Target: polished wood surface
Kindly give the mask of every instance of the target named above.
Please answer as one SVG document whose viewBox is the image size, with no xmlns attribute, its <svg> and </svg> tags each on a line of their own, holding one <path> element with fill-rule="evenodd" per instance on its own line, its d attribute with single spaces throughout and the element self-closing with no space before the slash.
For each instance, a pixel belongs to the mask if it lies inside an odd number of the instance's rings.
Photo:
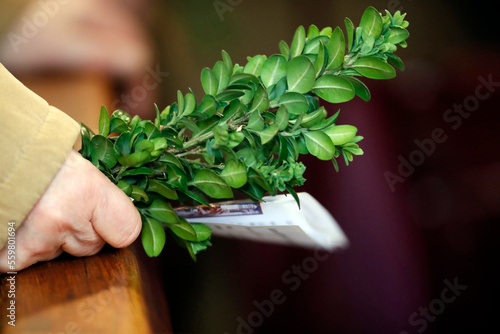
<svg viewBox="0 0 500 334">
<path fill-rule="evenodd" d="M 15 294 L 16 316 L 15 327 L 8 325 L 9 319 L 4 316 L 0 324 L 0 332 L 5 334 L 16 333 L 109 333 L 171 333 L 170 319 L 163 293 L 157 290 L 160 286 L 153 276 L 149 275 L 137 255 L 133 248 L 117 249 L 107 247 L 96 256 L 77 258 L 65 255 L 55 260 L 37 264 L 20 272 L 15 275 Z M 2 305 L 3 315 L 12 299 L 7 296 L 10 286 L 7 280 L 11 275 L 3 275 L 0 290 Z"/>
</svg>

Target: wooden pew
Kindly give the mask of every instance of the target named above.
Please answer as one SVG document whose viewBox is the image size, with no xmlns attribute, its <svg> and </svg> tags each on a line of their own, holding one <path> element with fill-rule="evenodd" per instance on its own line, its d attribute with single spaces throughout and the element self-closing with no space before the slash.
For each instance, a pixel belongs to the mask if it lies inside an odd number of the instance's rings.
<svg viewBox="0 0 500 334">
<path fill-rule="evenodd" d="M 9 319 L 4 316 L 0 324 L 0 332 L 5 334 L 16 333 L 52 333 L 57 334 L 96 333 L 121 333 L 126 334 L 145 333 L 171 333 L 170 319 L 165 299 L 158 276 L 149 274 L 142 258 L 140 245 L 118 250 L 108 246 L 96 256 L 76 258 L 66 254 L 52 261 L 37 264 L 19 272 L 15 275 L 15 298 L 9 298 L 8 293 L 11 289 L 9 279 L 12 275 L 3 275 L 0 289 L 2 314 L 6 314 L 11 299 L 15 301 L 15 327 L 8 324 Z"/>
</svg>

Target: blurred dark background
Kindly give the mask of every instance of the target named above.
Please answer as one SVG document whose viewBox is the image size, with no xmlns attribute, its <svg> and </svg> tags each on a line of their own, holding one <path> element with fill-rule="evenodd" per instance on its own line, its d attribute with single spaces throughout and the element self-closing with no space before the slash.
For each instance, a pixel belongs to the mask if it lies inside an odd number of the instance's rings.
<svg viewBox="0 0 500 334">
<path fill-rule="evenodd" d="M 496 327 L 497 300 L 500 296 L 495 269 L 499 262 L 500 180 L 500 133 L 499 129 L 500 51 L 496 13 L 490 1 L 413 0 L 329 1 L 252 1 L 246 0 L 189 1 L 118 0 L 110 1 L 57 1 L 50 12 L 37 1 L 3 1 L 2 6 L 0 61 L 32 89 L 63 110 L 95 127 L 100 104 L 127 109 L 144 117 L 152 117 L 152 102 L 165 105 L 175 100 L 177 90 L 193 89 L 200 97 L 199 73 L 203 67 L 215 64 L 223 48 L 241 65 L 249 55 L 277 53 L 279 40 L 290 41 L 297 25 L 342 26 L 346 15 L 357 24 L 366 6 L 408 12 L 410 36 L 407 49 L 397 50 L 407 68 L 391 81 L 367 81 L 373 96 L 369 103 L 358 100 L 327 108 L 332 113 L 341 108 L 339 123 L 355 125 L 366 139 L 360 143 L 365 153 L 336 173 L 330 163 L 305 158 L 307 184 L 298 190 L 310 192 L 332 213 L 350 240 L 350 248 L 333 253 L 307 274 L 297 272 L 298 284 L 294 290 L 282 276 L 315 254 L 309 250 L 213 237 L 213 246 L 194 263 L 176 245 L 169 245 L 159 258 L 147 260 L 152 271 L 162 276 L 175 333 L 480 333 Z M 284 293 L 285 300 L 259 319 L 256 313 L 276 288 Z M 44 22 L 41 10 L 50 18 Z M 402 161 L 414 161 L 412 168 Z"/>
</svg>

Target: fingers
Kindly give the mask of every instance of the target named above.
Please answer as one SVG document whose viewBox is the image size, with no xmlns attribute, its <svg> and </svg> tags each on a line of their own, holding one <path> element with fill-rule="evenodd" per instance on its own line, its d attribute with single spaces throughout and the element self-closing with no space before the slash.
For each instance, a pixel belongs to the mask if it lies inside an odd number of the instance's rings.
<svg viewBox="0 0 500 334">
<path fill-rule="evenodd" d="M 15 242 L 13 252 L 8 255 L 14 256 L 8 258 L 15 261 L 15 268 L 7 267 L 7 250 L 5 247 L 0 253 L 0 272 L 17 271 L 24 269 L 38 262 L 50 260 L 58 256 L 62 253 L 62 249 L 59 247 L 59 243 L 55 240 L 53 235 L 48 235 L 40 232 L 38 227 L 33 225 L 29 222 L 25 221 L 22 226 L 16 231 Z"/>
<path fill-rule="evenodd" d="M 69 226 L 71 232 L 65 240 L 65 245 L 71 254 L 80 254 L 77 250 L 79 246 L 86 244 L 96 235 L 111 246 L 119 248 L 128 246 L 136 239 L 140 232 L 142 224 L 139 213 L 129 198 L 94 166 L 74 150 L 68 158 L 66 164 L 69 168 L 61 170 L 56 180 L 60 177 L 63 188 L 59 190 L 57 197 L 63 196 L 70 202 L 65 204 L 65 208 L 72 208 L 69 212 L 64 213 L 65 219 L 70 219 Z M 66 189 L 65 185 L 72 184 L 71 189 Z"/>
<path fill-rule="evenodd" d="M 51 192 L 49 192 L 46 197 L 42 197 L 20 227 L 16 230 L 15 243 L 15 270 L 9 269 L 8 271 L 17 271 L 28 267 L 38 262 L 47 261 L 51 260 L 57 257 L 64 251 L 75 256 L 87 256 L 95 254 L 101 250 L 105 243 L 103 239 L 97 234 L 88 220 L 84 223 L 78 221 L 77 214 L 72 217 L 68 217 L 65 213 L 64 208 L 58 208 L 51 205 Z M 8 268 L 1 266 L 7 264 L 6 258 L 8 249 L 4 248 L 0 253 L 0 272 L 6 272 Z"/>
<path fill-rule="evenodd" d="M 138 237 L 142 225 L 139 213 L 127 196 L 88 161 L 75 151 L 71 152 L 63 166 L 36 205 L 29 214 L 21 226 L 16 231 L 16 270 L 21 270 L 37 262 L 51 260 L 58 256 L 64 251 L 75 256 L 86 256 L 96 254 L 107 243 L 117 248 L 129 246 Z M 12 271 L 7 265 L 7 250 L 5 246 L 0 252 L 0 272 Z"/>
<path fill-rule="evenodd" d="M 140 215 L 130 199 L 118 188 L 107 179 L 104 175 L 100 174 L 102 181 L 100 188 L 100 193 L 98 197 L 101 199 L 94 210 L 94 214 L 91 221 L 94 229 L 104 240 L 112 246 L 119 248 L 128 246 L 137 238 L 141 230 L 142 225 Z"/>
</svg>

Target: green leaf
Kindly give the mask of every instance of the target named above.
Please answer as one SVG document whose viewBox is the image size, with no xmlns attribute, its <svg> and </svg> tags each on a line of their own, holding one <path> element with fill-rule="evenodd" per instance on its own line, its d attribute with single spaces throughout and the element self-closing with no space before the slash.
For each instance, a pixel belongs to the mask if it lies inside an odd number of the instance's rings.
<svg viewBox="0 0 500 334">
<path fill-rule="evenodd" d="M 249 110 L 250 113 L 257 111 L 261 113 L 267 108 L 269 104 L 268 97 L 266 90 L 260 84 L 257 88 L 252 104 Z"/>
<path fill-rule="evenodd" d="M 168 143 L 165 137 L 159 137 L 157 138 L 151 139 L 152 144 L 153 143 L 155 151 L 162 150 L 166 149 L 168 147 Z"/>
<path fill-rule="evenodd" d="M 239 116 L 239 114 L 243 112 L 244 108 L 243 104 L 238 100 L 232 100 L 229 105 L 224 109 L 223 114 L 219 122 L 219 124 L 223 124 L 227 122 L 227 121 L 231 119 Z"/>
<path fill-rule="evenodd" d="M 318 47 L 318 52 L 315 64 L 315 75 L 316 77 L 320 76 L 321 73 L 325 67 L 325 62 L 328 58 L 327 52 L 325 46 L 323 42 L 320 42 L 319 49 Z"/>
<path fill-rule="evenodd" d="M 216 77 L 212 71 L 208 68 L 204 68 L 201 73 L 201 81 L 202 87 L 205 93 L 205 94 L 214 96 L 217 94 L 218 90 L 218 81 Z"/>
<path fill-rule="evenodd" d="M 369 6 L 365 11 L 362 17 L 359 25 L 363 30 L 362 37 L 365 41 L 368 37 L 373 36 L 375 39 L 379 37 L 382 31 L 383 26 L 382 17 L 380 13 L 373 7 Z"/>
<path fill-rule="evenodd" d="M 247 129 L 251 129 L 256 131 L 260 131 L 264 129 L 265 122 L 260 113 L 258 110 L 254 110 L 256 111 L 253 111 L 249 119 L 248 124 L 246 127 Z"/>
<path fill-rule="evenodd" d="M 328 135 L 320 131 L 309 131 L 303 133 L 307 149 L 311 155 L 315 156 L 321 160 L 329 160 L 333 158 L 335 151 L 335 147 L 330 139 Z"/>
<path fill-rule="evenodd" d="M 355 94 L 361 98 L 363 100 L 367 102 L 371 99 L 371 94 L 368 88 L 362 81 L 355 77 L 347 76 L 346 76 L 342 78 L 344 78 L 350 82 L 353 86 L 355 91 Z"/>
<path fill-rule="evenodd" d="M 350 142 L 343 145 L 342 146 L 342 150 L 350 153 L 353 155 L 363 155 L 364 153 L 362 149 L 356 144 L 350 143 Z"/>
<path fill-rule="evenodd" d="M 170 204 L 170 203 L 160 199 L 155 199 L 146 210 L 149 215 L 154 218 L 161 222 L 171 224 L 175 224 L 179 223 L 179 218 L 174 210 Z"/>
<path fill-rule="evenodd" d="M 150 152 L 146 151 L 140 151 L 130 154 L 126 155 L 119 158 L 118 157 L 118 162 L 122 165 L 128 167 L 138 167 L 149 161 L 151 158 Z"/>
<path fill-rule="evenodd" d="M 390 29 L 390 33 L 388 39 L 385 41 L 392 44 L 398 44 L 406 40 L 409 36 L 409 32 L 405 29 L 400 28 L 396 27 L 394 27 Z"/>
<path fill-rule="evenodd" d="M 288 125 L 289 119 L 289 114 L 287 110 L 285 105 L 281 105 L 276 113 L 276 124 L 277 124 L 280 131 L 281 131 L 285 130 Z"/>
<path fill-rule="evenodd" d="M 126 122 L 119 118 L 112 118 L 110 122 L 110 127 L 109 132 L 112 133 L 120 133 L 128 130 L 129 128 L 128 124 Z"/>
<path fill-rule="evenodd" d="M 314 84 L 313 88 L 313 92 L 326 101 L 332 103 L 339 103 L 348 101 L 354 98 L 355 94 L 355 90 L 351 83 L 347 80 L 335 75 L 330 74 L 319 77 Z"/>
<path fill-rule="evenodd" d="M 325 46 L 327 50 L 328 54 L 328 62 L 326 66 L 326 70 L 331 70 L 335 69 L 339 67 L 343 64 L 345 52 L 345 38 L 343 32 L 338 26 L 333 32 L 328 42 Z"/>
<path fill-rule="evenodd" d="M 217 61 L 214 66 L 213 68 L 213 72 L 217 80 L 218 84 L 218 92 L 220 92 L 227 87 L 231 74 L 229 70 L 225 64 L 221 61 Z"/>
<path fill-rule="evenodd" d="M 198 242 L 184 241 L 184 244 L 194 262 L 196 262 L 196 254 L 202 251 L 207 249 L 207 247 L 212 245 L 209 240 L 204 240 L 206 241 Z"/>
<path fill-rule="evenodd" d="M 288 45 L 285 41 L 281 40 L 279 43 L 279 48 L 281 53 L 285 58 L 287 60 L 289 59 L 290 53 L 290 49 Z"/>
<path fill-rule="evenodd" d="M 132 188 L 130 184 L 129 183 L 122 180 L 119 180 L 116 184 L 118 188 L 119 188 L 128 196 L 130 196 L 132 192 Z"/>
<path fill-rule="evenodd" d="M 220 176 L 227 184 L 233 188 L 239 188 L 243 186 L 247 181 L 247 173 L 246 168 L 244 164 L 238 160 L 231 160 L 226 161 L 225 166 L 220 175 Z"/>
<path fill-rule="evenodd" d="M 178 90 L 177 93 L 177 101 L 178 113 L 180 116 L 184 110 L 184 96 L 180 90 Z"/>
<path fill-rule="evenodd" d="M 292 196 L 295 200 L 300 210 L 300 200 L 297 193 L 295 191 L 292 186 L 286 185 L 286 189 Z"/>
<path fill-rule="evenodd" d="M 138 167 L 140 168 L 136 168 L 127 170 L 120 175 L 123 177 L 127 176 L 144 175 L 150 175 L 154 174 L 154 170 L 150 168 L 146 167 Z"/>
<path fill-rule="evenodd" d="M 221 51 L 223 61 L 230 74 L 232 74 L 233 68 L 233 64 L 230 55 L 224 50 Z"/>
<path fill-rule="evenodd" d="M 402 71 L 405 69 L 405 66 L 403 62 L 400 57 L 397 56 L 392 53 L 387 53 L 386 55 L 389 62 L 398 69 Z"/>
<path fill-rule="evenodd" d="M 135 145 L 134 146 L 134 151 L 137 152 L 142 151 L 146 151 L 151 153 L 154 149 L 154 145 L 152 141 L 147 139 L 145 139 L 143 140 L 137 141 Z"/>
<path fill-rule="evenodd" d="M 181 115 L 184 117 L 185 116 L 192 114 L 195 109 L 196 105 L 196 101 L 195 96 L 191 93 L 187 93 L 185 97 L 184 98 L 184 109 Z"/>
<path fill-rule="evenodd" d="M 318 36 L 319 36 L 319 30 L 317 26 L 313 24 L 309 26 L 307 34 L 307 40 L 313 39 L 314 38 Z"/>
<path fill-rule="evenodd" d="M 179 199 L 178 195 L 176 191 L 168 187 L 166 183 L 163 182 L 158 180 L 150 179 L 149 181 L 147 190 L 150 192 L 154 192 L 161 195 L 166 198 L 171 200 L 175 200 Z"/>
<path fill-rule="evenodd" d="M 288 92 L 283 94 L 279 100 L 279 105 L 284 105 L 289 113 L 295 115 L 299 115 L 308 111 L 309 107 L 308 102 L 305 96 L 299 93 L 292 92 Z"/>
<path fill-rule="evenodd" d="M 302 25 L 297 28 L 292 41 L 290 48 L 290 59 L 292 59 L 300 55 L 304 49 L 306 36 L 305 29 Z"/>
<path fill-rule="evenodd" d="M 339 171 L 339 167 L 335 157 L 331 159 L 333 165 L 336 172 L 338 173 Z"/>
<path fill-rule="evenodd" d="M 279 148 L 278 161 L 287 161 L 288 155 L 289 154 L 286 140 L 284 136 L 278 134 L 279 144 Z"/>
<path fill-rule="evenodd" d="M 130 195 L 130 197 L 132 197 L 135 202 L 141 202 L 139 201 L 146 202 L 150 199 L 149 198 L 145 191 L 141 188 L 135 185 L 131 185 L 132 191 Z"/>
<path fill-rule="evenodd" d="M 156 103 L 154 103 L 156 116 L 154 122 L 155 127 L 160 127 L 161 123 L 161 114 L 158 107 Z"/>
<path fill-rule="evenodd" d="M 254 201 L 260 201 L 263 197 L 264 193 L 264 189 L 253 183 L 248 182 L 248 183 L 238 190 L 244 193 L 249 198 Z"/>
<path fill-rule="evenodd" d="M 169 184 L 183 191 L 185 191 L 188 189 L 187 178 L 186 174 L 181 170 L 178 168 L 173 166 L 167 165 L 167 169 L 168 183 Z"/>
<path fill-rule="evenodd" d="M 210 133 L 213 129 L 218 123 L 220 119 L 220 117 L 218 116 L 214 116 L 210 118 L 205 120 L 200 120 L 196 122 L 196 124 L 200 130 L 200 131 L 193 136 L 192 139 L 194 139 L 206 134 Z M 180 147 L 182 147 L 183 146 L 182 141 Z"/>
<path fill-rule="evenodd" d="M 322 130 L 334 124 L 338 117 L 339 111 L 338 112 L 326 119 L 325 119 L 318 123 L 314 125 L 309 127 L 310 132 L 311 131 L 316 130 Z"/>
<path fill-rule="evenodd" d="M 327 115 L 327 111 L 326 110 L 323 106 L 321 107 L 315 111 L 304 116 L 303 120 L 302 118 L 301 126 L 308 128 L 309 128 L 317 124 L 323 120 L 324 120 Z"/>
<path fill-rule="evenodd" d="M 236 99 L 244 95 L 245 94 L 243 91 L 239 90 L 231 89 L 230 91 L 229 89 L 221 92 L 215 96 L 216 100 L 223 102 L 228 102 Z"/>
<path fill-rule="evenodd" d="M 351 49 L 353 45 L 354 41 L 354 25 L 350 19 L 349 18 L 345 18 L 345 20 L 344 20 L 346 28 L 348 41 L 347 46 L 347 51 L 349 52 Z"/>
<path fill-rule="evenodd" d="M 190 223 L 191 227 L 192 226 L 196 233 L 197 241 L 199 242 L 207 240 L 211 237 L 211 228 L 201 223 Z"/>
<path fill-rule="evenodd" d="M 270 187 L 268 183 L 258 169 L 254 168 L 255 167 L 250 167 L 248 171 L 248 182 L 257 185 L 261 188 L 267 191 L 271 191 Z"/>
<path fill-rule="evenodd" d="M 231 189 L 225 182 L 222 178 L 213 171 L 209 169 L 200 169 L 196 174 L 193 180 L 190 185 L 194 186 L 209 196 L 213 198 L 233 198 L 233 193 Z"/>
<path fill-rule="evenodd" d="M 339 146 L 344 144 L 348 142 L 355 137 L 357 132 L 357 128 L 351 125 L 333 125 L 322 131 L 329 136 L 331 140 L 334 145 Z"/>
<path fill-rule="evenodd" d="M 276 124 L 272 124 L 260 132 L 259 131 L 260 138 L 261 136 L 261 141 L 263 145 L 265 144 L 274 138 L 277 133 L 279 129 L 279 126 Z"/>
<path fill-rule="evenodd" d="M 265 55 L 257 55 L 253 57 L 248 57 L 248 62 L 245 66 L 243 72 L 244 73 L 251 74 L 257 77 L 260 76 L 261 70 L 264 63 L 267 58 Z"/>
<path fill-rule="evenodd" d="M 171 153 L 167 152 L 166 152 L 157 160 L 165 164 L 169 164 L 175 166 L 181 170 L 183 169 L 183 166 L 176 156 Z"/>
<path fill-rule="evenodd" d="M 95 135 L 93 131 L 84 124 L 82 123 L 80 123 L 80 132 L 81 136 L 89 140 L 90 141 L 94 135 Z"/>
<path fill-rule="evenodd" d="M 92 138 L 91 143 L 91 147 L 92 163 L 97 166 L 99 161 L 102 161 L 107 167 L 111 168 L 115 166 L 117 162 L 114 152 L 113 144 L 109 139 L 101 135 L 97 135 Z"/>
<path fill-rule="evenodd" d="M 159 255 L 163 249 L 165 244 L 166 238 L 165 229 L 164 231 L 163 227 L 160 222 L 150 217 L 142 216 L 142 227 L 141 240 L 145 251 L 149 257 L 155 257 Z"/>
<path fill-rule="evenodd" d="M 99 134 L 105 137 L 109 136 L 110 126 L 110 116 L 108 111 L 105 106 L 101 106 L 99 121 Z"/>
<path fill-rule="evenodd" d="M 185 219 L 181 217 L 179 217 L 179 223 L 177 224 L 170 224 L 166 226 L 176 235 L 180 238 L 184 240 L 191 241 L 198 241 L 196 232 L 191 224 Z"/>
<path fill-rule="evenodd" d="M 274 85 L 272 87 L 271 94 L 272 92 L 273 96 L 268 98 L 271 100 L 276 100 L 280 98 L 286 91 L 287 87 L 286 78 L 286 76 L 281 79 Z"/>
<path fill-rule="evenodd" d="M 148 121 L 145 122 L 144 131 L 144 135 L 145 133 L 148 139 L 153 139 L 161 137 L 161 134 L 157 127 L 154 124 L 154 123 L 148 120 Z"/>
<path fill-rule="evenodd" d="M 329 39 L 327 36 L 318 36 L 314 38 L 309 40 L 309 38 L 307 41 L 304 48 L 303 53 L 305 56 L 306 54 L 317 55 L 318 53 L 319 47 L 321 43 L 328 43 Z"/>
<path fill-rule="evenodd" d="M 196 191 L 186 190 L 188 191 L 183 191 L 183 195 L 184 194 L 197 202 L 203 205 L 205 205 L 209 206 L 210 204 L 201 193 L 195 192 L 198 191 L 197 189 L 193 189 L 196 190 Z"/>
<path fill-rule="evenodd" d="M 245 138 L 245 135 L 241 132 L 233 132 L 229 133 L 229 139 L 227 145 L 230 148 L 234 148 L 240 144 Z"/>
<path fill-rule="evenodd" d="M 257 85 L 259 82 L 258 78 L 254 75 L 247 73 L 238 73 L 233 75 L 232 75 L 230 79 L 229 86 L 236 84 L 244 84 L 248 85 L 253 84 Z"/>
<path fill-rule="evenodd" d="M 262 67 L 261 74 L 261 79 L 263 83 L 266 87 L 270 87 L 272 85 L 276 84 L 281 78 L 285 76 L 287 72 L 286 69 L 286 60 L 284 56 L 280 55 L 272 55 L 265 61 Z"/>
<path fill-rule="evenodd" d="M 229 139 L 229 134 L 226 125 L 217 125 L 213 130 L 215 142 L 216 145 L 221 146 L 226 145 Z"/>
<path fill-rule="evenodd" d="M 131 120 L 131 119 L 130 115 L 126 112 L 122 110 L 118 109 L 112 113 L 111 118 L 119 118 L 123 120 L 128 124 Z"/>
<path fill-rule="evenodd" d="M 330 27 L 326 27 L 322 29 L 319 33 L 321 35 L 325 36 L 330 37 L 332 33 L 332 28 Z"/>
<path fill-rule="evenodd" d="M 285 137 L 285 138 L 287 142 L 288 155 L 292 157 L 295 160 L 297 160 L 299 156 L 299 153 L 297 143 L 292 137 Z"/>
<path fill-rule="evenodd" d="M 178 120 L 178 124 L 182 124 L 183 125 L 194 133 L 198 133 L 199 131 L 199 129 L 197 125 L 189 118 L 183 118 Z"/>
<path fill-rule="evenodd" d="M 196 110 L 199 113 L 205 115 L 207 119 L 208 118 L 212 117 L 216 113 L 217 109 L 217 105 L 216 101 L 214 97 L 210 95 L 205 95 L 202 100 L 202 101 L 198 106 Z"/>
<path fill-rule="evenodd" d="M 246 166 L 250 167 L 256 165 L 257 163 L 256 157 L 252 148 L 251 147 L 248 147 L 241 149 L 236 152 L 237 158 L 243 160 Z"/>
<path fill-rule="evenodd" d="M 353 63 L 352 68 L 362 75 L 368 78 L 373 79 L 390 79 L 395 77 L 396 75 L 395 69 L 390 65 L 378 58 L 374 57 L 364 57 L 360 58 Z"/>
<path fill-rule="evenodd" d="M 315 68 L 313 64 L 309 58 L 305 56 L 297 56 L 289 61 L 287 68 L 287 82 L 290 92 L 295 92 L 304 94 L 310 91 L 314 84 L 315 78 Z"/>
<path fill-rule="evenodd" d="M 81 135 L 82 142 L 81 143 L 82 146 L 79 152 L 83 157 L 89 160 L 91 160 L 91 145 L 90 141 L 86 136 L 82 135 Z"/>
</svg>

